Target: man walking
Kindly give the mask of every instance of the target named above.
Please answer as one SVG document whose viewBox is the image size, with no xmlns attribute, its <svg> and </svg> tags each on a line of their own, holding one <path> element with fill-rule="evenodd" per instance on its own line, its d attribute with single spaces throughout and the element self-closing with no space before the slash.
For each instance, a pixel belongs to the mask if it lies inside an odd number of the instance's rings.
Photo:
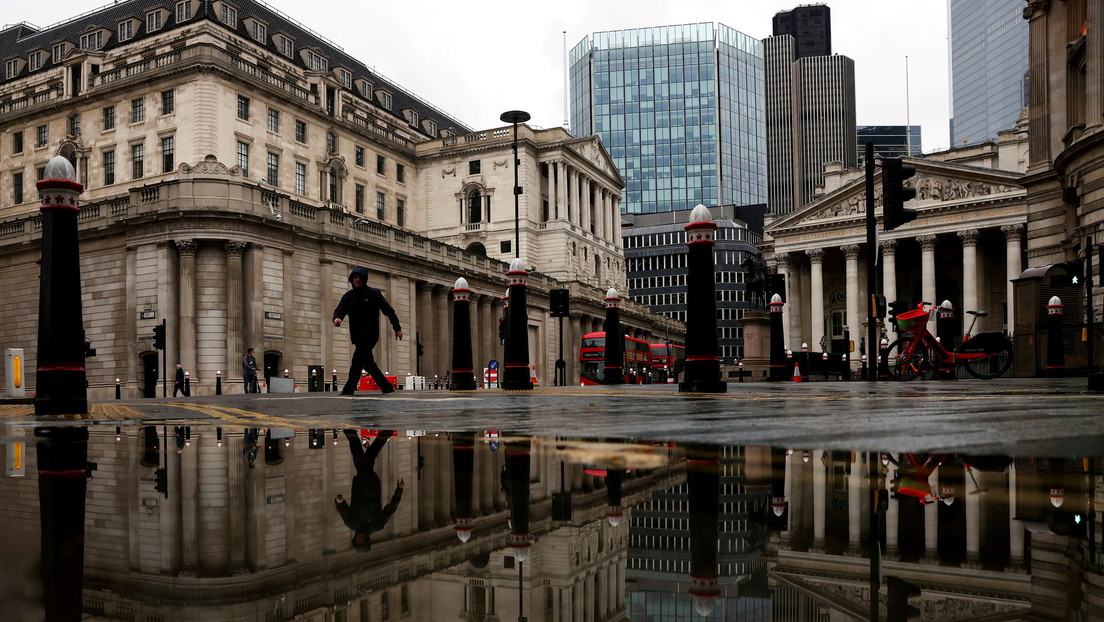
<svg viewBox="0 0 1104 622">
<path fill-rule="evenodd" d="M 245 389 L 245 393 L 258 393 L 258 381 L 257 372 L 258 370 L 253 348 L 248 348 L 246 354 L 243 358 L 243 378 Z"/>
<path fill-rule="evenodd" d="M 345 293 L 333 313 L 333 325 L 340 328 L 343 319 L 348 315 L 351 340 L 355 348 L 348 377 L 341 394 L 346 395 L 354 395 L 361 375 L 361 370 L 367 370 L 385 395 L 395 390 L 379 368 L 374 359 L 372 351 L 379 339 L 379 317 L 381 313 L 389 319 L 397 339 L 401 341 L 404 336 L 399 320 L 394 310 L 378 289 L 367 286 L 368 270 L 363 267 L 355 267 L 348 278 L 353 288 Z"/>
<path fill-rule="evenodd" d="M 185 390 L 185 374 L 181 365 L 177 363 L 175 372 L 174 383 L 173 397 L 177 397 L 178 392 L 186 396 L 188 394 Z"/>
</svg>

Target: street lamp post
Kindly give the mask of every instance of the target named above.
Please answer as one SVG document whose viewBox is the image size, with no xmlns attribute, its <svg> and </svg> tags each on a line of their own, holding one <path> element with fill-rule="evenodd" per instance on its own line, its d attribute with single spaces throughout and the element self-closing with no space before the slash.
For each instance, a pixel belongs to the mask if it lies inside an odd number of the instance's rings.
<svg viewBox="0 0 1104 622">
<path fill-rule="evenodd" d="M 530 114 L 524 111 L 517 110 L 513 110 L 502 113 L 500 121 L 513 124 L 513 139 L 512 146 L 514 162 L 514 186 L 513 190 L 514 198 L 515 232 L 515 258 L 520 258 L 519 200 L 519 196 L 522 190 L 519 184 L 518 134 L 518 123 L 523 123 L 531 119 Z"/>
</svg>

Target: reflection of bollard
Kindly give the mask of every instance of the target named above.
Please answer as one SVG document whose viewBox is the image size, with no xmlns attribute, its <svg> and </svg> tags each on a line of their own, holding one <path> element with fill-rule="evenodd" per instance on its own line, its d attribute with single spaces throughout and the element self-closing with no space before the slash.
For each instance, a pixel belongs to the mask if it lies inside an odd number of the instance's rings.
<svg viewBox="0 0 1104 622">
<path fill-rule="evenodd" d="M 468 282 L 463 278 L 457 278 L 452 291 L 454 297 L 453 314 L 452 389 L 468 391 L 477 389 L 473 366 L 473 356 L 472 351 L 470 297 L 472 292 L 468 287 Z"/>
<path fill-rule="evenodd" d="M 115 399 L 120 401 L 121 397 L 121 388 L 120 379 L 116 377 L 115 382 Z"/>
<path fill-rule="evenodd" d="M 768 381 L 778 381 L 785 380 L 787 359 L 784 343 L 783 310 L 784 305 L 779 294 L 774 294 L 769 304 L 770 310 L 770 373 L 768 377 Z"/>
<path fill-rule="evenodd" d="M 827 351 L 822 351 L 822 369 L 821 380 L 828 380 L 828 376 L 829 356 Z"/>
<path fill-rule="evenodd" d="M 879 359 L 878 372 L 879 380 L 888 380 L 889 376 L 888 371 L 888 364 L 887 357 L 889 344 L 887 339 L 883 337 L 879 344 Z"/>
<path fill-rule="evenodd" d="M 190 396 L 190 372 L 185 371 L 184 376 L 184 388 L 183 395 L 187 397 Z"/>
<path fill-rule="evenodd" d="M 607 292 L 604 300 L 606 312 L 605 325 L 606 342 L 602 384 L 615 385 L 625 384 L 624 361 L 621 344 L 623 340 L 619 311 L 620 296 L 617 290 L 611 287 Z"/>
<path fill-rule="evenodd" d="M 1063 306 L 1059 297 L 1055 296 L 1050 299 L 1047 308 L 1048 320 L 1047 377 L 1061 377 L 1065 375 L 1065 360 L 1063 330 Z"/>
<path fill-rule="evenodd" d="M 222 374 L 221 370 L 216 370 L 216 380 L 215 395 L 222 395 Z"/>
<path fill-rule="evenodd" d="M 687 280 L 686 293 L 687 309 L 685 363 L 678 392 L 710 393 L 724 393 L 728 385 L 722 381 L 718 356 L 718 339 L 716 305 L 714 256 L 715 238 L 717 226 L 707 207 L 699 204 L 691 212 L 688 224 L 684 226 L 687 242 Z"/>
</svg>

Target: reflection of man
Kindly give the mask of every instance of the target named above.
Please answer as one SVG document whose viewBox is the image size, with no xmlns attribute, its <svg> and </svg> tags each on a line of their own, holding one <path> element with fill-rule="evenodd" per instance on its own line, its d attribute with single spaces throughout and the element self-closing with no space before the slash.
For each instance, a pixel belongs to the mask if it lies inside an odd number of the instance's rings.
<svg viewBox="0 0 1104 622">
<path fill-rule="evenodd" d="M 343 431 L 348 441 L 356 472 L 352 482 L 352 487 L 348 503 L 340 493 L 335 497 L 335 506 L 346 526 L 353 530 L 352 545 L 359 552 L 366 552 L 371 549 L 370 534 L 382 529 L 398 506 L 405 486 L 404 480 L 399 479 L 389 503 L 382 505 L 381 481 L 373 469 L 376 459 L 389 438 L 393 435 L 393 431 L 387 430 L 381 431 L 365 450 L 355 430 L 347 429 Z"/>
<path fill-rule="evenodd" d="M 256 428 L 246 428 L 244 434 L 244 444 L 243 457 L 249 468 L 255 468 L 255 464 L 258 454 L 259 447 L 258 443 L 259 437 L 259 430 Z"/>
</svg>

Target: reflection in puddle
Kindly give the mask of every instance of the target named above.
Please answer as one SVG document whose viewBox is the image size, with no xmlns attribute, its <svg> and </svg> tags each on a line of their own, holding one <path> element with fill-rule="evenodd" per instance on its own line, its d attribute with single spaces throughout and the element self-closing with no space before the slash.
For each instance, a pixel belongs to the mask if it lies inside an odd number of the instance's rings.
<svg viewBox="0 0 1104 622">
<path fill-rule="evenodd" d="M 1104 584 L 1101 562 L 1102 457 L 1020 457 L 854 452 L 558 438 L 524 438 L 504 432 L 433 433 L 397 431 L 190 426 L 46 427 L 4 436 L 7 477 L 0 480 L 6 528 L 13 539 L 0 556 L 2 619 L 79 619 L 164 620 L 546 620 L 790 620 L 883 619 L 914 606 L 926 620 L 1017 619 L 1101 619 Z"/>
</svg>

